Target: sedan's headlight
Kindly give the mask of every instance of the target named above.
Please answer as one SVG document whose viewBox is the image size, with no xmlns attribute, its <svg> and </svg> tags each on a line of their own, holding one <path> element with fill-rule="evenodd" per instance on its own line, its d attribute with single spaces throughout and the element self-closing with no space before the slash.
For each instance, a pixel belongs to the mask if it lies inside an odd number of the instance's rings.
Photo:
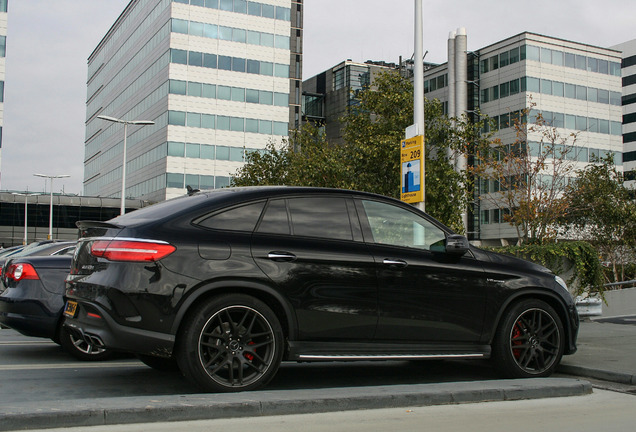
<svg viewBox="0 0 636 432">
<path fill-rule="evenodd" d="M 569 293 L 569 291 L 566 282 L 561 277 L 557 276 L 555 276 L 555 281 Z"/>
</svg>

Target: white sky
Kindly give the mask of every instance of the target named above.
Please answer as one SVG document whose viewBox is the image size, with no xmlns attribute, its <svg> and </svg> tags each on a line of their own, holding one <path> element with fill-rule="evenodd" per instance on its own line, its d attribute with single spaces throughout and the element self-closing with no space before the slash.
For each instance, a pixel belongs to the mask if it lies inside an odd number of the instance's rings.
<svg viewBox="0 0 636 432">
<path fill-rule="evenodd" d="M 9 7 L 0 190 L 43 191 L 45 179 L 34 177 L 33 172 L 50 175 L 71 174 L 71 178 L 55 180 L 54 192 L 82 193 L 87 58 L 130 0 L 9 0 Z M 536 0 L 525 2 L 506 2 L 499 0 L 424 0 L 424 50 L 428 52 L 425 60 L 437 63 L 445 62 L 448 33 L 463 26 L 468 32 L 468 50 L 475 50 L 525 30 L 597 46 L 608 47 L 636 38 L 636 0 Z M 369 60 L 398 61 L 400 55 L 406 58 L 413 54 L 413 22 L 414 0 L 305 0 L 303 76 L 309 78 L 347 59 L 363 62 Z"/>
</svg>

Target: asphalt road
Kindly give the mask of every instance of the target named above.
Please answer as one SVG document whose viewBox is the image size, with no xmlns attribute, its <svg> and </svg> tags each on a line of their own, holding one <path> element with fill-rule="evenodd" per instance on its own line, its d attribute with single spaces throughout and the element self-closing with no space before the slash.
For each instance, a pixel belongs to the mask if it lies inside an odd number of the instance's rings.
<svg viewBox="0 0 636 432">
<path fill-rule="evenodd" d="M 81 362 L 66 354 L 59 346 L 48 340 L 24 337 L 11 330 L 2 329 L 0 333 L 0 404 L 21 402 L 52 401 L 63 399 L 103 398 L 123 396 L 184 395 L 199 393 L 194 387 L 177 373 L 160 372 L 148 367 L 134 358 L 122 355 L 112 360 L 104 362 Z M 385 362 L 327 363 L 285 363 L 266 390 L 336 388 L 391 385 L 494 380 L 498 378 L 485 361 L 389 361 Z"/>
<path fill-rule="evenodd" d="M 186 430 L 192 432 L 225 431 L 232 430 L 268 432 L 290 431 L 319 432 L 345 431 L 350 432 L 400 431 L 404 432 L 439 431 L 503 432 L 518 431 L 602 432 L 622 432 L 633 430 L 634 409 L 636 409 L 636 397 L 607 391 L 595 390 L 593 394 L 572 397 L 435 406 L 423 406 L 383 409 L 347 411 L 294 415 L 174 422 L 166 422 L 100 426 L 72 428 L 73 432 L 170 432 Z M 65 428 L 45 430 L 50 432 L 69 431 Z"/>
</svg>

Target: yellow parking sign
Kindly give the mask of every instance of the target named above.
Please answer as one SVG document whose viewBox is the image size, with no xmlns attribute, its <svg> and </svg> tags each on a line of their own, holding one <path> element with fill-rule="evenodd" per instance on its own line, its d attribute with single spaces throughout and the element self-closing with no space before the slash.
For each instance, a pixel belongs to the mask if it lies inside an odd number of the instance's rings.
<svg viewBox="0 0 636 432">
<path fill-rule="evenodd" d="M 421 134 L 412 138 L 406 139 L 401 141 L 401 200 L 408 203 L 415 203 L 423 201 L 423 164 L 424 152 L 423 143 L 424 138 Z"/>
</svg>

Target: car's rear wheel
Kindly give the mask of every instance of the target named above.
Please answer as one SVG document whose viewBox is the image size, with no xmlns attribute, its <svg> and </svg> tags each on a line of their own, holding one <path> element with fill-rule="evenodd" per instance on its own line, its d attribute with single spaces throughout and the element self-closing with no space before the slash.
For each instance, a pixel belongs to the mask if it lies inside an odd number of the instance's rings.
<svg viewBox="0 0 636 432">
<path fill-rule="evenodd" d="M 178 336 L 176 357 L 180 368 L 184 375 L 203 390 L 215 392 L 228 392 L 252 390 L 262 386 L 269 382 L 277 371 L 281 361 L 283 350 L 283 333 L 279 322 L 273 311 L 262 301 L 247 295 L 235 294 L 220 296 L 212 299 L 194 311 L 188 318 Z"/>
<path fill-rule="evenodd" d="M 505 376 L 518 378 L 543 377 L 551 375 L 558 365 L 563 354 L 565 338 L 563 326 L 560 318 L 553 308 L 545 302 L 537 299 L 527 299 L 513 305 L 507 310 L 497 331 L 493 348 L 493 356 L 498 368 Z"/>
<path fill-rule="evenodd" d="M 87 361 L 99 361 L 106 360 L 112 357 L 113 353 L 111 350 L 89 343 L 83 339 L 74 335 L 63 326 L 61 326 L 59 330 L 59 342 L 63 349 L 77 359 Z"/>
</svg>

